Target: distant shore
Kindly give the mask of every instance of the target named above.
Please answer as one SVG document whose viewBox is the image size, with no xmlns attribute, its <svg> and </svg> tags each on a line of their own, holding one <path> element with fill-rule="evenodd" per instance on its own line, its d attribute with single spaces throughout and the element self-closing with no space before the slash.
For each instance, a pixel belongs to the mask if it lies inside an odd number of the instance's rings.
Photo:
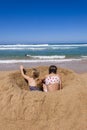
<svg viewBox="0 0 87 130">
<path fill-rule="evenodd" d="M 75 61 L 61 62 L 53 62 L 55 63 L 51 62 L 46 61 L 48 62 L 34 62 L 36 63 L 32 62 L 26 63 L 27 62 L 23 63 L 1 63 L 0 66 L 0 71 L 4 71 L 15 70 L 19 70 L 19 67 L 21 64 L 24 65 L 25 68 L 28 68 L 42 66 L 48 66 L 53 64 L 59 67 L 73 70 L 74 71 L 77 73 L 86 73 L 87 71 L 87 60 L 83 60 L 79 61 Z"/>
</svg>

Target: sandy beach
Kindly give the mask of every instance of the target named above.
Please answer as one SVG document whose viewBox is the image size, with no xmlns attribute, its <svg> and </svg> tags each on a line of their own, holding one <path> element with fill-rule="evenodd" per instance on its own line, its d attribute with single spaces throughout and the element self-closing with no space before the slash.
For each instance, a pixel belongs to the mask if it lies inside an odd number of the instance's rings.
<svg viewBox="0 0 87 130">
<path fill-rule="evenodd" d="M 0 130 L 87 130 L 87 0 L 30 0 L 1 0 L 0 3 Z M 57 67 L 49 67 L 54 64 Z M 58 74 L 53 74 L 53 72 L 56 73 L 56 70 Z M 34 89 L 36 91 L 30 91 Z"/>
<path fill-rule="evenodd" d="M 36 91 L 38 92 L 30 92 L 27 85 L 25 81 L 21 76 L 19 68 L 20 64 L 23 64 L 27 69 L 27 73 L 31 74 L 31 67 L 37 67 L 38 71 L 39 69 L 41 73 L 40 78 L 47 74 L 49 65 L 54 64 L 49 62 L 45 63 L 25 63 L 5 64 L 0 64 L 0 130 L 87 130 L 87 61 L 82 61 L 73 62 L 53 63 L 58 66 L 58 71 L 62 77 L 62 81 L 63 89 L 55 92 L 47 92 L 49 93 L 42 92 Z"/>
</svg>

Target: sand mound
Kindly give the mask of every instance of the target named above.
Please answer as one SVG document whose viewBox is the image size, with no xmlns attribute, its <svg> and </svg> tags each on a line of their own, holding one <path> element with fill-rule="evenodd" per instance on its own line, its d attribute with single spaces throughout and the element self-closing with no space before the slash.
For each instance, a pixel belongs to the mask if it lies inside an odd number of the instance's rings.
<svg viewBox="0 0 87 130">
<path fill-rule="evenodd" d="M 87 78 L 87 74 L 83 75 L 78 75 L 76 74 L 72 71 L 59 68 L 58 72 L 59 71 L 61 75 L 63 83 L 63 88 L 61 91 L 57 91 L 52 93 L 36 92 L 30 92 L 28 89 L 26 81 L 23 79 L 19 71 L 9 72 L 0 72 L 0 130 L 83 130 L 81 129 L 86 130 L 87 128 Z M 41 67 L 37 68 L 39 69 L 41 73 L 40 77 L 43 77 L 47 72 L 48 68 L 46 67 Z M 31 73 L 31 69 L 27 69 L 27 74 L 29 73 L 30 74 Z"/>
</svg>

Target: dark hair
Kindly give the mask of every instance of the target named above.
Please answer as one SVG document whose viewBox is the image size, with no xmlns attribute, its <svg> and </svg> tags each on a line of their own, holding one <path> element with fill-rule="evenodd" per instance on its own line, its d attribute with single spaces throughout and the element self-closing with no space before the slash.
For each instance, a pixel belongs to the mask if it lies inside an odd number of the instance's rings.
<svg viewBox="0 0 87 130">
<path fill-rule="evenodd" d="M 49 68 L 49 75 L 51 73 L 55 73 L 56 75 L 57 71 L 57 67 L 55 65 L 51 65 Z"/>
</svg>

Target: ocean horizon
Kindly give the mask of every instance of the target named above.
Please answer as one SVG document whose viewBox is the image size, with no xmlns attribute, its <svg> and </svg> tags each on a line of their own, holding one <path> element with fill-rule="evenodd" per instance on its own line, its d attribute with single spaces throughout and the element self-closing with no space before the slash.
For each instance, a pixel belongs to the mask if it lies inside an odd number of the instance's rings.
<svg viewBox="0 0 87 130">
<path fill-rule="evenodd" d="M 87 59 L 87 43 L 28 43 L 30 44 L 26 43 L 20 43 L 22 44 L 16 43 L 3 43 L 5 44 L 0 43 L 0 63 L 11 63 L 28 62 L 48 62 L 46 61 L 51 62 L 49 61 L 60 62 L 69 61 L 76 60 L 74 61 L 80 60 Z"/>
</svg>

